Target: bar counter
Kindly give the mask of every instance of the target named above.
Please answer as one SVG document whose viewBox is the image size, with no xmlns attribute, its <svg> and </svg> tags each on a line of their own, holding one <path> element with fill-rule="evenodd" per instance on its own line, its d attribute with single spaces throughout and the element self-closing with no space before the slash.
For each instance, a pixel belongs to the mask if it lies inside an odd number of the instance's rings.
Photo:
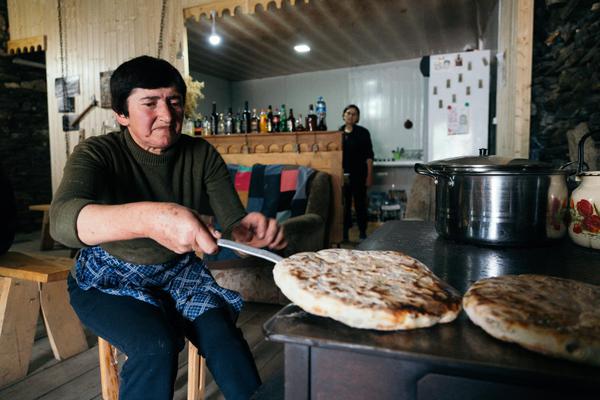
<svg viewBox="0 0 600 400">
<path fill-rule="evenodd" d="M 285 399 L 333 398 L 356 399 L 534 399 L 592 399 L 600 393 L 600 368 L 545 356 L 493 338 L 471 322 L 463 311 L 454 322 L 410 331 L 381 332 L 351 328 L 331 319 L 310 315 L 293 304 L 285 307 L 264 325 L 268 339 L 285 343 Z M 578 247 L 567 238 L 542 247 L 518 248 L 496 248 L 457 243 L 438 237 L 432 223 L 412 221 L 388 221 L 358 246 L 362 250 L 399 250 L 422 261 L 440 277 L 462 293 L 476 280 L 499 275 L 531 273 L 557 276 L 600 285 L 600 251 Z"/>
</svg>

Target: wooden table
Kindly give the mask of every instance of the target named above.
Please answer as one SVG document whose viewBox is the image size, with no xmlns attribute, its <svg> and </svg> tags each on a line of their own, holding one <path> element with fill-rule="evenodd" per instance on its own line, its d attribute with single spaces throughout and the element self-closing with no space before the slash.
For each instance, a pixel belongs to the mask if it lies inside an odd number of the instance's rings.
<svg viewBox="0 0 600 400">
<path fill-rule="evenodd" d="M 50 204 L 43 204 L 39 205 L 32 205 L 28 207 L 32 211 L 39 211 L 43 212 L 43 217 L 41 229 L 40 250 L 49 250 L 53 249 L 54 245 L 54 241 L 50 234 L 50 223 L 49 214 Z"/>
<path fill-rule="evenodd" d="M 25 376 L 29 365 L 38 317 L 41 310 L 51 347 L 56 359 L 61 360 L 82 352 L 88 348 L 84 331 L 75 313 L 69 303 L 67 290 L 66 279 L 75 260 L 61 257 L 36 257 L 16 252 L 9 252 L 0 256 L 0 387 Z"/>
<path fill-rule="evenodd" d="M 266 323 L 264 328 L 268 339 L 285 343 L 285 399 L 434 399 L 439 400 L 462 399 L 596 399 L 600 390 L 600 368 L 547 357 L 495 339 L 473 324 L 463 312 L 453 323 L 410 331 L 381 332 L 351 328 L 331 319 L 309 315 L 294 305 L 288 305 Z M 600 285 L 600 252 L 576 246 L 566 239 L 546 247 L 524 248 L 491 248 L 451 242 L 438 237 L 431 223 L 411 221 L 388 221 L 358 247 L 364 250 L 401 250 L 421 260 L 441 278 L 463 293 L 472 282 L 482 278 L 507 274 L 534 273 L 564 277 Z"/>
</svg>

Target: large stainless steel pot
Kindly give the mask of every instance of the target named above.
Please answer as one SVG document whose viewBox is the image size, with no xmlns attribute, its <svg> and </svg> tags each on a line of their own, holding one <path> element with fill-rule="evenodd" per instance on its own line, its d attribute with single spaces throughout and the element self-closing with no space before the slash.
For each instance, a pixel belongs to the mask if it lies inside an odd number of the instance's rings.
<svg viewBox="0 0 600 400">
<path fill-rule="evenodd" d="M 436 184 L 436 209 L 435 224 L 438 234 L 449 239 L 480 244 L 507 246 L 537 244 L 564 237 L 566 231 L 565 216 L 568 211 L 567 171 L 555 169 L 549 164 L 523 159 L 515 159 L 486 155 L 482 150 L 480 156 L 453 158 L 415 165 L 415 172 L 432 177 Z"/>
</svg>

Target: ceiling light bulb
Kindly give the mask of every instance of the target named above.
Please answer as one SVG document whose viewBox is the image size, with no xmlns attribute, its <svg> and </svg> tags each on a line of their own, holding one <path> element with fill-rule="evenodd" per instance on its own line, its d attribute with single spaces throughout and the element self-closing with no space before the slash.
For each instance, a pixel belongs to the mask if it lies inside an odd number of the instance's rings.
<svg viewBox="0 0 600 400">
<path fill-rule="evenodd" d="M 210 35 L 208 40 L 209 42 L 212 46 L 216 46 L 220 44 L 221 42 L 221 38 L 216 32 L 216 26 L 215 28 L 216 22 L 216 18 L 215 11 L 211 11 L 212 20 L 211 35 Z"/>
<path fill-rule="evenodd" d="M 294 45 L 294 50 L 299 53 L 305 53 L 310 51 L 311 50 L 309 46 L 306 44 L 299 44 L 295 46 Z"/>
<path fill-rule="evenodd" d="M 219 45 L 221 41 L 221 37 L 218 35 L 214 33 L 210 35 L 208 40 L 211 45 L 215 46 Z"/>
</svg>

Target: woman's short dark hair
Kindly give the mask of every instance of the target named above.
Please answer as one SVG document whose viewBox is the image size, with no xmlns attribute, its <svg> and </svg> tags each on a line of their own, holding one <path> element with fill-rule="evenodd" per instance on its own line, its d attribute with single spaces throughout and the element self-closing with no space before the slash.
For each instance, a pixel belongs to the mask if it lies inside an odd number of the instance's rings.
<svg viewBox="0 0 600 400">
<path fill-rule="evenodd" d="M 186 85 L 181 75 L 177 69 L 167 61 L 149 56 L 139 56 L 123 63 L 113 72 L 110 80 L 111 102 L 111 107 L 116 113 L 128 116 L 127 98 L 135 88 L 152 89 L 167 87 L 175 87 L 181 96 L 184 103 L 186 95 Z"/>
<path fill-rule="evenodd" d="M 351 105 L 346 106 L 343 111 L 342 116 L 345 114 L 348 109 L 353 108 L 356 110 L 357 114 L 357 123 L 359 122 L 360 118 L 360 110 L 358 106 L 354 104 L 349 104 Z"/>
</svg>

